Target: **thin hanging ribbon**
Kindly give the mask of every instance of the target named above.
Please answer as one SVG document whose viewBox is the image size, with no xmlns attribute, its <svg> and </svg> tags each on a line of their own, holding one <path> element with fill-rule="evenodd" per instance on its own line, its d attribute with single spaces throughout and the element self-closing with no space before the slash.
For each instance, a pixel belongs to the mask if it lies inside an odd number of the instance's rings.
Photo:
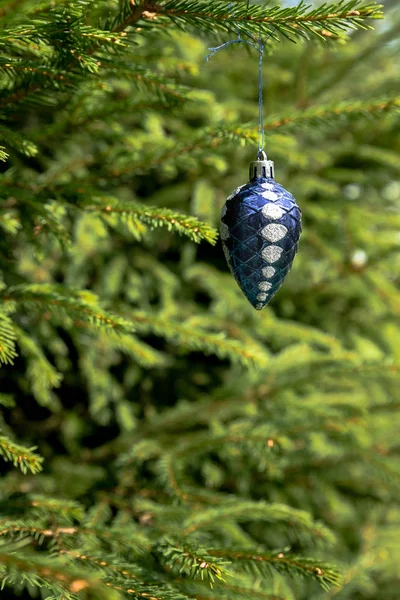
<svg viewBox="0 0 400 600">
<path fill-rule="evenodd" d="M 265 138 L 264 126 L 263 107 L 263 59 L 265 47 L 265 42 L 264 44 L 260 39 L 259 44 L 259 99 L 258 132 L 258 155 L 260 159 L 262 154 L 264 148 Z"/>
<path fill-rule="evenodd" d="M 259 38 L 252 41 L 241 38 L 241 34 L 239 28 L 237 27 L 238 36 L 237 39 L 226 42 L 220 46 L 209 48 L 211 52 L 206 57 L 207 63 L 212 56 L 221 50 L 233 44 L 240 43 L 245 43 L 256 49 L 259 54 L 259 75 L 258 80 L 259 86 L 258 109 L 259 107 L 258 116 L 258 157 L 261 158 L 264 149 L 265 141 L 263 106 L 263 60 L 266 41 L 261 41 L 261 31 Z"/>
</svg>

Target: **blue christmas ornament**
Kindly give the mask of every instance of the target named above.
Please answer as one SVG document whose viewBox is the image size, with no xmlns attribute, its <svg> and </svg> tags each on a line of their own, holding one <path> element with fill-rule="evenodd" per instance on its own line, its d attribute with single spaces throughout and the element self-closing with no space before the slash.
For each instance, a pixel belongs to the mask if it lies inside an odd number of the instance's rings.
<svg viewBox="0 0 400 600">
<path fill-rule="evenodd" d="M 229 197 L 221 210 L 221 223 L 220 230 L 224 253 L 229 267 L 244 295 L 257 310 L 263 309 L 278 291 L 291 267 L 298 248 L 298 243 L 301 232 L 301 211 L 292 195 L 274 180 L 274 166 L 263 151 L 259 151 L 258 160 L 250 163 L 250 182 L 236 189 Z"/>
</svg>

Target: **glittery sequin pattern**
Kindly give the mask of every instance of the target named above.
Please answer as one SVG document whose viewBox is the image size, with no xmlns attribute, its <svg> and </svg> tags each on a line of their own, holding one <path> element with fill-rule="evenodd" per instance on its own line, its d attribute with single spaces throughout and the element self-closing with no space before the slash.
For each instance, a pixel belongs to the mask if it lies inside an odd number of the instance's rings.
<svg viewBox="0 0 400 600">
<path fill-rule="evenodd" d="M 291 267 L 298 248 L 298 243 L 301 232 L 301 212 L 293 196 L 271 178 L 258 178 L 239 188 L 228 198 L 221 212 L 221 237 L 224 253 L 229 267 L 239 286 L 252 305 L 258 310 L 263 309 L 278 291 Z"/>
</svg>

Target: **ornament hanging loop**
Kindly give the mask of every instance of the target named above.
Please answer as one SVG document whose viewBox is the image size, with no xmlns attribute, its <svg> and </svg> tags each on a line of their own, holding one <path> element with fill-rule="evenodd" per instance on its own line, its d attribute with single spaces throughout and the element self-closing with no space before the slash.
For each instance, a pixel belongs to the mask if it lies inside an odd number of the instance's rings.
<svg viewBox="0 0 400 600">
<path fill-rule="evenodd" d="M 258 150 L 257 159 L 258 160 L 250 162 L 249 169 L 249 180 L 252 181 L 259 178 L 274 178 L 274 162 L 268 159 L 266 153 L 262 150 Z"/>
</svg>

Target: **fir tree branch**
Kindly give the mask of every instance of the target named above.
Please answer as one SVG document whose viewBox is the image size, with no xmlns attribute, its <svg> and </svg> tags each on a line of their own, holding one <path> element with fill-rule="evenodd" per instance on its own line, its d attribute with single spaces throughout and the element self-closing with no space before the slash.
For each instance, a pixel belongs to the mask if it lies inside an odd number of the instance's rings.
<svg viewBox="0 0 400 600">
<path fill-rule="evenodd" d="M 265 120 L 265 131 L 277 131 L 301 127 L 310 128 L 336 126 L 341 125 L 345 126 L 358 119 L 365 118 L 378 118 L 385 114 L 397 114 L 400 109 L 400 97 L 376 99 L 372 101 L 353 101 L 343 102 L 333 106 L 320 106 L 297 112 L 281 117 L 271 117 Z M 111 176 L 120 177 L 127 173 L 134 171 L 141 173 L 172 161 L 177 164 L 179 158 L 189 154 L 196 156 L 200 151 L 208 147 L 214 151 L 220 146 L 232 142 L 257 145 L 257 132 L 253 125 L 241 125 L 239 126 L 223 126 L 219 128 L 204 128 L 196 137 L 194 141 L 186 144 L 175 145 L 173 149 L 168 148 L 162 149 L 156 154 L 152 153 L 151 157 L 132 161 L 120 167 L 113 167 Z"/>
<path fill-rule="evenodd" d="M 37 521 L 22 521 L 2 522 L 2 528 L 0 531 L 0 536 L 10 537 L 12 539 L 19 539 L 24 536 L 30 536 L 39 543 L 43 543 L 44 538 L 58 538 L 62 536 L 70 537 L 72 540 L 76 540 L 80 536 L 85 537 L 90 536 L 109 543 L 117 544 L 122 548 L 129 548 L 132 553 L 133 549 L 132 546 L 133 542 L 131 538 L 127 536 L 127 528 L 121 529 L 113 529 L 108 526 L 104 527 L 89 527 L 68 525 L 62 526 L 57 525 L 55 526 L 40 525 Z M 135 539 L 137 546 L 136 554 L 141 554 L 144 550 L 148 550 L 152 547 L 145 537 L 136 532 Z M 46 516 L 48 519 L 48 511 Z"/>
<path fill-rule="evenodd" d="M 84 210 L 98 212 L 107 217 L 117 216 L 124 221 L 132 231 L 136 232 L 136 237 L 139 237 L 145 230 L 138 228 L 137 223 L 147 225 L 153 229 L 162 226 L 166 226 L 169 231 L 175 231 L 182 235 L 186 235 L 193 241 L 197 243 L 204 240 L 214 245 L 216 242 L 218 234 L 216 230 L 194 217 L 184 215 L 168 209 L 142 205 L 132 202 L 122 203 L 114 198 L 97 198 L 93 197 L 89 200 L 97 203 L 94 205 L 85 205 Z"/>
<path fill-rule="evenodd" d="M 27 583 L 36 584 L 40 582 L 41 586 L 44 586 L 56 593 L 61 592 L 65 593 L 64 597 L 70 599 L 69 593 L 76 595 L 84 591 L 90 591 L 90 596 L 99 600 L 111 600 L 110 591 L 97 580 L 93 577 L 83 573 L 66 569 L 64 565 L 35 557 L 31 556 L 23 556 L 15 554 L 7 554 L 3 552 L 0 555 L 0 564 L 7 573 L 3 579 L 3 585 L 22 581 Z M 118 600 L 116 595 L 113 600 Z"/>
<path fill-rule="evenodd" d="M 111 349 L 116 349 L 130 357 L 140 365 L 145 368 L 152 368 L 164 366 L 168 364 L 168 357 L 160 352 L 158 352 L 149 345 L 141 341 L 132 335 L 110 332 L 104 340 L 101 335 L 98 341 Z"/>
<path fill-rule="evenodd" d="M 269 358 L 258 344 L 244 345 L 242 341 L 227 338 L 225 335 L 211 333 L 194 328 L 189 324 L 179 323 L 171 319 L 167 321 L 161 316 L 137 311 L 130 314 L 137 330 L 144 333 L 151 332 L 165 338 L 171 342 L 192 351 L 200 350 L 206 354 L 216 354 L 220 359 L 227 358 L 236 363 L 240 363 L 247 367 L 256 365 L 260 367 L 267 364 Z"/>
<path fill-rule="evenodd" d="M 62 380 L 62 376 L 47 359 L 38 342 L 24 332 L 21 328 L 16 327 L 17 341 L 23 355 L 27 361 L 27 377 L 30 382 L 32 394 L 41 406 L 54 407 L 58 404 L 53 395 L 52 389 L 60 386 Z"/>
<path fill-rule="evenodd" d="M 0 311 L 0 363 L 9 364 L 13 364 L 13 360 L 17 355 L 15 348 L 16 334 L 14 325 L 12 321 L 7 315 Z"/>
<path fill-rule="evenodd" d="M 60 554 L 68 557 L 73 560 L 77 560 L 94 568 L 102 574 L 102 579 L 108 587 L 109 583 L 113 588 L 129 594 L 131 597 L 152 599 L 157 600 L 187 600 L 176 591 L 168 588 L 152 587 L 148 580 L 149 576 L 142 567 L 128 563 L 124 563 L 118 555 L 109 556 L 106 561 L 104 556 L 100 554 L 96 556 L 94 553 L 80 552 L 61 549 Z M 118 581 L 123 585 L 117 586 L 116 581 Z"/>
<path fill-rule="evenodd" d="M 97 299 L 91 292 L 67 290 L 61 286 L 54 285 L 31 285 L 27 284 L 8 288 L 3 294 L 1 299 L 5 302 L 14 302 L 18 304 L 22 304 L 36 308 L 41 305 L 54 313 L 64 317 L 69 317 L 82 320 L 95 328 L 124 333 L 130 333 L 134 331 L 134 327 L 133 323 L 126 320 L 119 316 L 103 311 L 97 304 Z"/>
<path fill-rule="evenodd" d="M 21 37 L 32 50 L 32 43 L 37 42 L 41 43 L 43 47 L 38 46 L 37 51 L 41 61 L 36 64 L 20 65 L 25 75 L 18 88 L 5 89 L 0 91 L 0 108 L 19 103 L 27 97 L 47 87 L 58 90 L 74 84 L 74 79 L 79 80 L 82 75 L 90 73 L 94 74 L 98 72 L 102 62 L 93 55 L 101 44 L 108 46 L 112 52 L 124 47 L 127 40 L 127 34 L 123 31 L 130 23 L 122 24 L 109 31 L 94 28 L 85 24 L 86 16 L 85 10 L 91 3 L 81 1 L 70 7 L 70 11 L 75 13 L 73 19 L 62 10 L 56 10 L 44 11 L 41 19 L 31 26 L 25 26 L 8 30 L 4 28 L 0 33 L 0 46 L 4 46 L 9 50 L 13 50 L 13 44 L 20 44 Z M 8 61 L 1 61 L 0 65 L 11 74 L 17 74 L 19 69 L 18 61 L 13 58 Z M 54 66 L 58 67 L 59 63 L 63 63 L 63 72 L 54 72 Z M 49 49 L 52 49 L 52 60 L 48 59 Z M 75 47 L 80 47 L 80 52 L 75 51 Z M 47 56 L 43 65 L 43 55 Z"/>
<path fill-rule="evenodd" d="M 111 30 L 117 33 L 123 31 L 129 27 L 135 24 L 141 19 L 143 14 L 147 9 L 148 4 L 147 0 L 129 0 L 129 8 L 121 13 L 122 18 L 121 22 L 116 24 Z"/>
<path fill-rule="evenodd" d="M 0 127 L 0 136 L 8 146 L 21 153 L 28 157 L 37 155 L 38 150 L 37 146 L 31 141 L 25 138 L 17 132 L 13 131 L 1 124 Z"/>
<path fill-rule="evenodd" d="M 45 538 L 59 537 L 61 535 L 72 536 L 76 535 L 83 530 L 78 530 L 78 528 L 73 526 L 41 527 L 36 524 L 38 523 L 22 522 L 15 521 L 10 523 L 2 523 L 2 527 L 0 530 L 0 536 L 20 539 L 23 536 L 30 536 L 40 544 L 42 543 Z"/>
<path fill-rule="evenodd" d="M 32 62 L 17 60 L 13 58 L 0 58 L 0 69 L 11 78 L 11 77 L 18 81 L 18 78 L 23 79 L 23 83 L 26 84 L 31 78 L 31 84 L 35 78 L 40 78 L 54 80 L 68 84 L 68 73 L 58 70 L 53 67 Z"/>
<path fill-rule="evenodd" d="M 351 101 L 343 102 L 333 106 L 319 106 L 300 111 L 281 117 L 271 117 L 265 120 L 264 131 L 270 131 L 295 128 L 302 126 L 308 127 L 345 125 L 359 118 L 373 117 L 378 118 L 383 114 L 396 114 L 400 112 L 400 96 L 391 98 L 384 98 L 371 101 Z M 203 143 L 208 144 L 207 136 L 215 137 L 215 141 L 220 140 L 239 141 L 255 144 L 257 143 L 257 131 L 245 125 L 237 127 L 226 127 L 216 130 L 208 130 L 203 133 Z M 202 140 L 197 141 L 201 144 Z"/>
<path fill-rule="evenodd" d="M 19 467 L 21 471 L 25 474 L 29 471 L 34 475 L 42 470 L 42 463 L 44 459 L 36 453 L 34 451 L 37 447 L 26 448 L 14 442 L 6 436 L 0 436 L 0 454 L 4 460 L 12 462 L 15 467 Z"/>
<path fill-rule="evenodd" d="M 202 529 L 207 529 L 225 521 L 246 522 L 256 520 L 272 523 L 280 522 L 294 528 L 315 534 L 315 530 L 318 530 L 318 535 L 331 543 L 333 540 L 332 532 L 327 528 L 321 528 L 320 524 L 314 522 L 306 511 L 295 509 L 286 505 L 274 503 L 269 504 L 262 502 L 241 502 L 236 499 L 234 502 L 228 503 L 214 508 L 198 511 L 196 515 L 189 517 L 184 524 L 184 531 L 186 535 Z"/>
<path fill-rule="evenodd" d="M 161 476 L 161 480 L 172 494 L 174 496 L 184 503 L 185 503 L 189 500 L 191 496 L 186 489 L 187 486 L 183 487 L 184 482 L 182 480 L 183 476 L 182 469 L 182 463 L 177 463 L 175 455 L 171 452 L 166 452 L 158 462 L 158 471 Z"/>
<path fill-rule="evenodd" d="M 7 159 L 9 155 L 6 151 L 6 148 L 4 146 L 0 146 L 0 161 L 5 162 Z"/>
<path fill-rule="evenodd" d="M 269 593 L 265 591 L 261 591 L 257 588 L 244 587 L 239 585 L 234 585 L 224 582 L 224 591 L 230 591 L 232 595 L 232 599 L 243 600 L 247 600 L 251 597 L 252 599 L 269 600 L 288 600 L 288 598 L 281 595 L 277 595 L 274 593 Z M 212 594 L 202 595 L 196 594 L 196 600 L 221 600 L 221 596 L 217 594 L 216 596 L 210 595 Z"/>
<path fill-rule="evenodd" d="M 225 578 L 228 574 L 225 567 L 229 562 L 223 559 L 213 559 L 206 549 L 190 544 L 187 540 L 184 547 L 175 540 L 165 538 L 159 542 L 156 548 L 157 553 L 161 556 L 164 563 L 170 568 L 174 570 L 178 570 L 179 574 L 184 573 L 194 579 L 199 579 L 208 581 L 211 587 L 216 580 L 224 582 Z"/>
<path fill-rule="evenodd" d="M 261 35 L 270 35 L 277 39 L 277 34 L 293 39 L 297 37 L 309 37 L 313 35 L 324 39 L 324 34 L 328 36 L 337 35 L 348 28 L 366 28 L 365 20 L 382 18 L 381 6 L 374 3 L 365 3 L 359 0 L 343 1 L 323 5 L 314 9 L 302 2 L 296 7 L 282 8 L 278 6 L 273 8 L 264 7 L 242 3 L 228 6 L 226 2 L 217 2 L 207 3 L 196 0 L 171 0 L 161 4 L 154 2 L 145 2 L 145 9 L 153 14 L 152 19 L 155 20 L 159 17 L 167 17 L 180 27 L 184 24 L 210 31 L 219 30 L 232 33 L 237 31 L 257 38 Z"/>
<path fill-rule="evenodd" d="M 83 593 L 88 600 L 117 600 L 121 597 L 120 593 L 114 594 L 112 590 L 128 595 L 128 597 L 139 600 L 188 600 L 190 599 L 168 584 L 160 584 L 159 580 L 154 576 L 155 584 L 144 581 L 145 573 L 142 582 L 135 577 L 130 577 L 130 570 L 121 573 L 120 578 L 117 570 L 110 576 L 102 577 L 102 582 L 99 578 L 99 572 L 95 573 L 84 570 L 80 571 L 65 565 L 59 560 L 42 561 L 35 556 L 20 556 L 2 553 L 0 557 L 0 563 L 8 572 L 3 582 L 12 583 L 16 581 L 34 582 L 41 587 L 46 587 L 59 594 L 60 599 L 71 600 L 81 598 Z M 82 562 L 86 561 L 86 553 L 77 553 Z M 64 558 L 68 557 L 67 552 L 60 552 L 59 556 Z M 98 561 L 97 567 L 101 566 L 102 561 Z"/>
<path fill-rule="evenodd" d="M 270 568 L 272 567 L 279 572 L 285 573 L 291 576 L 299 575 L 316 580 L 326 591 L 333 585 L 337 586 L 341 584 L 342 578 L 338 571 L 335 567 L 321 563 L 315 560 L 281 552 L 270 554 L 262 554 L 245 551 L 239 551 L 219 550 L 215 549 L 210 551 L 210 555 L 232 560 L 233 564 L 249 569 L 254 573 L 258 573 L 262 576 L 266 576 L 270 575 Z"/>
<path fill-rule="evenodd" d="M 80 522 L 84 516 L 84 509 L 82 505 L 76 501 L 49 497 L 36 494 L 30 497 L 28 504 L 34 508 L 36 513 L 45 517 L 48 518 L 49 514 L 56 515 L 64 519 L 74 519 Z"/>
<path fill-rule="evenodd" d="M 114 60 L 110 69 L 112 75 L 117 69 L 119 76 L 131 81 L 135 84 L 137 88 L 145 92 L 155 95 L 159 101 L 163 102 L 167 106 L 173 106 L 180 104 L 194 97 L 195 92 L 186 86 L 179 84 L 172 79 L 166 78 L 165 74 L 144 68 L 135 65 L 134 70 L 130 66 L 129 71 L 124 64 L 119 65 Z"/>
<path fill-rule="evenodd" d="M 339 121 L 344 123 L 352 119 L 359 117 L 374 117 L 379 118 L 382 113 L 398 113 L 400 110 L 400 97 L 376 99 L 370 101 L 349 101 L 326 107 L 322 106 L 314 107 L 307 110 L 300 111 L 296 114 L 290 115 L 282 118 L 267 120 L 265 126 L 266 131 L 280 128 L 300 125 L 304 123 L 308 125 L 315 125 L 329 123 L 335 124 Z"/>
</svg>

